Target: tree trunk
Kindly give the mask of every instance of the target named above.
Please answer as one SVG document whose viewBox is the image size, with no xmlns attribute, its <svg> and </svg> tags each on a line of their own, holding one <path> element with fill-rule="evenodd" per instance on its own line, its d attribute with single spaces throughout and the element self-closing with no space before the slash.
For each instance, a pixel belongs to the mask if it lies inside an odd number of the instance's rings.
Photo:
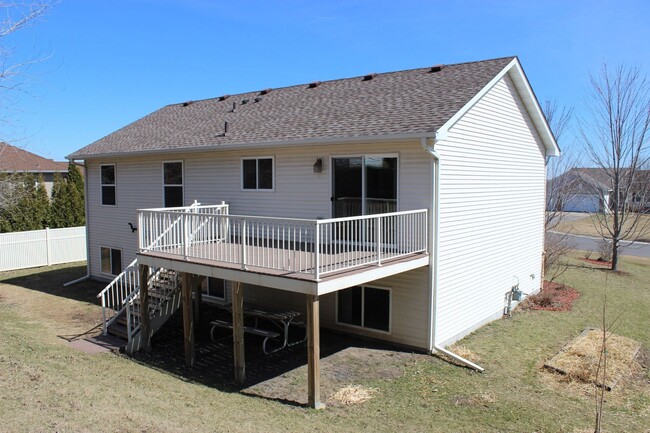
<svg viewBox="0 0 650 433">
<path fill-rule="evenodd" d="M 613 271 L 617 271 L 618 269 L 618 251 L 619 241 L 617 238 L 613 238 L 612 241 L 612 251 L 611 268 L 609 268 Z"/>
</svg>

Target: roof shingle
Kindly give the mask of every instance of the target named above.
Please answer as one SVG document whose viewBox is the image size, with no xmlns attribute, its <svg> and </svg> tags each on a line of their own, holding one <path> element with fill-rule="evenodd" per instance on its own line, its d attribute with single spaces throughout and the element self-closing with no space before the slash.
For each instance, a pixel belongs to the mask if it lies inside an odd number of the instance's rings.
<svg viewBox="0 0 650 433">
<path fill-rule="evenodd" d="M 230 96 L 225 99 L 215 98 L 166 106 L 75 152 L 69 157 L 81 159 L 92 156 L 218 146 L 303 141 L 434 132 L 457 112 L 504 68 L 512 61 L 513 57 L 450 65 L 432 73 L 431 67 L 404 71 L 377 74 L 367 81 L 360 77 L 320 82 L 316 87 L 305 84 L 272 90 L 263 95 L 259 91 Z M 224 123 L 228 121 L 228 133 L 224 134 Z"/>
<path fill-rule="evenodd" d="M 9 144 L 0 142 L 0 172 L 67 172 L 68 162 L 58 162 L 45 158 Z"/>
</svg>

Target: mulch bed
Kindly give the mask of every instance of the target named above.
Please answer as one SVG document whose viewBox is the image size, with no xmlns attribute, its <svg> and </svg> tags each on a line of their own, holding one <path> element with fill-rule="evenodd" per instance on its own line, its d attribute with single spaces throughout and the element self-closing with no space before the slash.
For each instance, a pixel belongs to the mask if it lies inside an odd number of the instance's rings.
<svg viewBox="0 0 650 433">
<path fill-rule="evenodd" d="M 528 297 L 521 303 L 520 308 L 526 310 L 564 311 L 570 311 L 574 302 L 580 295 L 578 291 L 572 287 L 554 282 L 545 281 L 543 289 L 540 293 Z"/>
<path fill-rule="evenodd" d="M 611 261 L 606 261 L 598 259 L 593 259 L 583 258 L 580 260 L 582 260 L 588 263 L 597 265 L 611 267 Z"/>
</svg>

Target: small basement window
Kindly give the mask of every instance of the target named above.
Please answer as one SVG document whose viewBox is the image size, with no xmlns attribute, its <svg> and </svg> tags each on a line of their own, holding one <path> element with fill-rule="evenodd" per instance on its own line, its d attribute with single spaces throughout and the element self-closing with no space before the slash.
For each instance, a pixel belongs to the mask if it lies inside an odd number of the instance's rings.
<svg viewBox="0 0 650 433">
<path fill-rule="evenodd" d="M 274 190 L 274 159 L 271 157 L 260 157 L 258 158 L 242 158 L 242 188 L 248 190 Z"/>
<path fill-rule="evenodd" d="M 386 289 L 364 286 L 356 286 L 337 292 L 337 323 L 342 324 L 386 332 L 390 332 L 391 294 L 390 289 Z"/>
<path fill-rule="evenodd" d="M 118 275 L 122 272 L 122 251 L 119 249 L 110 248 L 106 247 L 100 247 L 101 259 L 101 272 L 105 274 Z"/>
<path fill-rule="evenodd" d="M 182 161 L 175 161 L 171 162 L 163 162 L 163 178 L 164 200 L 164 207 L 182 207 L 184 202 L 183 193 L 183 165 Z"/>
<path fill-rule="evenodd" d="M 218 278 L 208 277 L 207 276 L 201 286 L 203 294 L 202 295 L 207 298 L 222 301 L 226 301 L 226 280 Z"/>
<path fill-rule="evenodd" d="M 116 168 L 114 164 L 108 165 L 101 165 L 100 167 L 101 181 L 100 179 L 101 187 L 101 201 L 102 205 L 116 206 Z"/>
</svg>

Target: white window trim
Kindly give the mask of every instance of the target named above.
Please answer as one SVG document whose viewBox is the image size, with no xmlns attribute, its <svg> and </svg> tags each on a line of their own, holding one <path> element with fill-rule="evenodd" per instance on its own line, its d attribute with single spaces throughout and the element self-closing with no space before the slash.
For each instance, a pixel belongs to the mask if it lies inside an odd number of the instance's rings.
<svg viewBox="0 0 650 433">
<path fill-rule="evenodd" d="M 271 192 L 275 191 L 276 182 L 275 179 L 276 175 L 275 162 L 275 156 L 257 156 L 255 157 L 242 157 L 240 163 L 240 185 L 241 191 Z M 272 189 L 261 189 L 258 187 L 259 183 L 258 169 L 256 164 L 256 189 L 248 188 L 244 188 L 244 160 L 255 160 L 257 161 L 262 159 L 271 159 L 272 163 Z"/>
<path fill-rule="evenodd" d="M 100 164 L 99 176 L 100 190 L 100 206 L 109 207 L 117 207 L 118 200 L 117 193 L 117 168 L 115 163 L 109 163 L 107 164 Z M 114 169 L 114 184 L 103 184 L 102 173 L 102 167 L 111 165 Z M 115 204 L 112 205 L 108 204 L 104 204 L 103 189 L 104 186 L 113 186 L 115 191 Z"/>
<path fill-rule="evenodd" d="M 182 196 L 183 202 L 180 206 L 184 206 L 185 198 L 185 192 L 184 188 L 185 184 L 185 165 L 183 160 L 171 160 L 167 161 L 163 161 L 161 165 L 162 183 L 162 201 L 163 207 L 166 207 L 165 198 L 165 187 L 170 186 L 174 186 L 176 187 L 181 186 L 182 190 Z M 181 172 L 182 180 L 181 178 L 182 184 L 165 184 L 165 163 L 181 163 Z"/>
<path fill-rule="evenodd" d="M 368 157 L 393 158 L 397 158 L 396 189 L 396 207 L 397 211 L 401 211 L 400 202 L 400 180 L 401 174 L 400 169 L 401 165 L 400 162 L 401 158 L 399 153 L 377 153 L 379 154 L 370 153 L 368 154 L 338 154 L 330 155 L 330 161 L 329 159 L 330 169 L 329 196 L 333 197 L 334 193 L 333 189 L 334 185 L 334 168 L 333 159 L 340 158 L 362 158 L 363 167 L 365 168 L 365 158 Z M 366 198 L 366 172 L 364 168 L 362 171 L 362 196 Z M 333 214 L 334 208 L 334 203 L 330 200 L 330 218 Z"/>
<path fill-rule="evenodd" d="M 118 274 L 113 274 L 110 272 L 107 273 L 103 271 L 102 266 L 102 249 L 107 248 L 109 251 L 110 267 L 112 271 L 113 265 L 113 257 L 112 250 L 119 250 L 122 258 L 122 263 L 123 261 L 123 250 L 120 248 L 116 248 L 103 245 L 100 245 L 100 253 L 99 262 L 100 274 L 105 275 L 112 276 L 114 279 Z M 123 267 L 123 262 L 122 265 Z"/>
<path fill-rule="evenodd" d="M 340 291 L 336 291 L 335 310 L 335 323 L 340 326 L 352 328 L 370 332 L 388 335 L 392 334 L 392 313 L 393 307 L 392 288 L 372 285 L 362 285 L 353 287 L 362 287 L 361 308 L 361 326 L 347 323 L 339 321 L 338 312 L 338 307 L 339 303 L 338 298 Z M 384 290 L 389 292 L 389 300 L 388 323 L 388 331 L 371 328 L 363 326 L 365 315 L 365 307 L 364 303 L 365 297 L 365 288 Z"/>
</svg>

